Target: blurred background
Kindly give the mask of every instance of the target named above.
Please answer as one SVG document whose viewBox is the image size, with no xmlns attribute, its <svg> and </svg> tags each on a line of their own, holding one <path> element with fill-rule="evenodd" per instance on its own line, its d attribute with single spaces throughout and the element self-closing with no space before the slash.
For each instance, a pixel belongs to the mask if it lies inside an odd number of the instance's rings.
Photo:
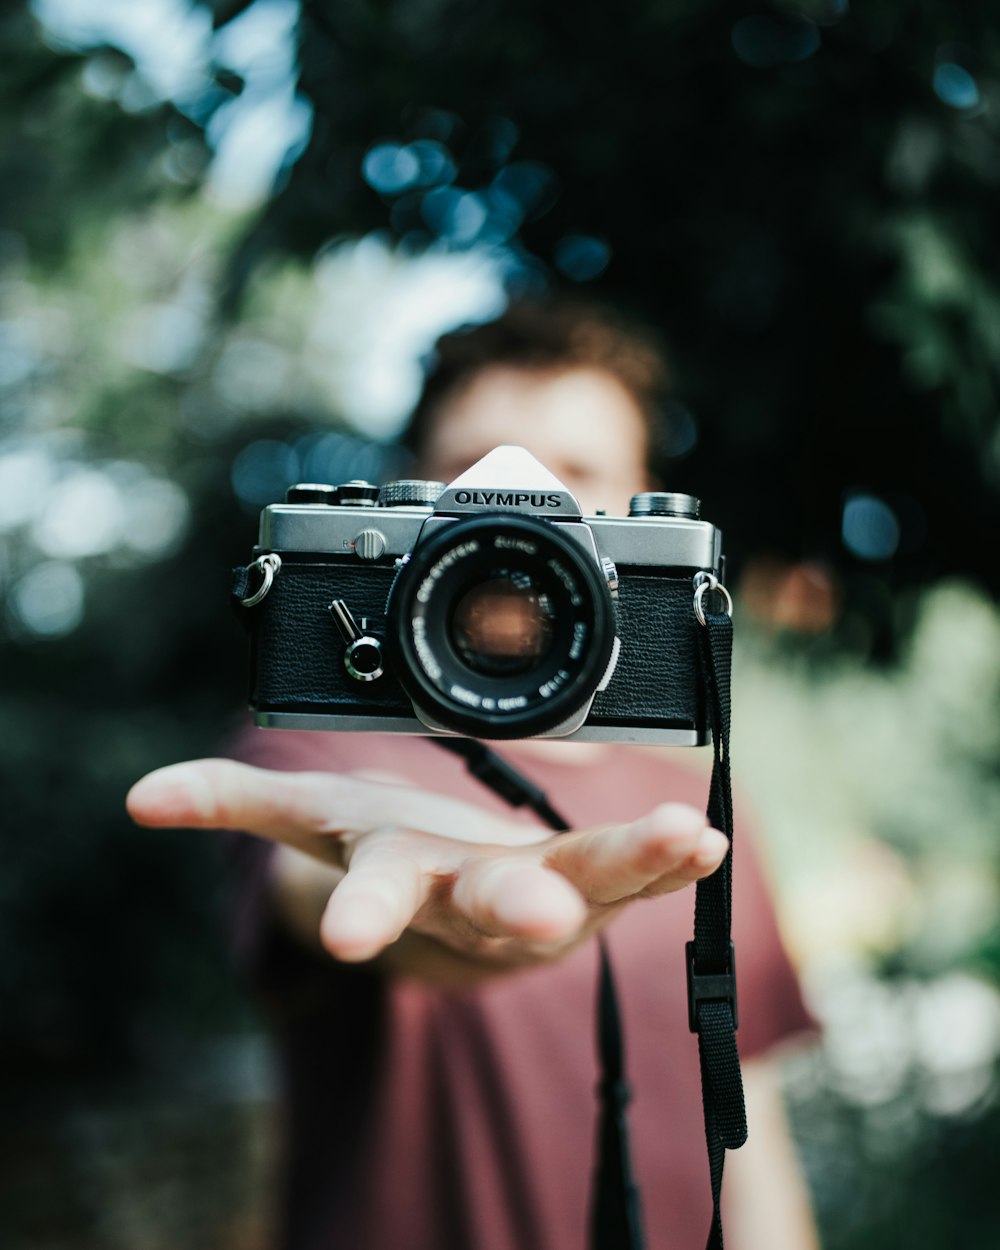
<svg viewBox="0 0 1000 1250">
<path fill-rule="evenodd" d="M 227 571 L 253 544 L 257 511 L 293 481 L 392 475 L 405 462 L 392 440 L 420 385 L 422 361 L 439 331 L 497 315 L 512 294 L 576 289 L 646 320 L 665 339 L 674 372 L 664 473 L 670 487 L 698 494 L 726 535 L 738 605 L 735 770 L 760 813 L 785 933 L 827 1037 L 821 1050 L 786 1063 L 786 1089 L 828 1250 L 999 1244 L 993 1165 L 1000 1143 L 1000 790 L 998 497 L 1000 493 L 1000 9 L 935 0 L 655 1 L 559 8 L 525 0 L 252 0 L 8 0 L 0 9 L 0 733 L 4 804 L 0 896 L 0 1238 L 9 1250 L 157 1250 L 183 1245 L 265 1250 L 278 1130 L 266 1044 L 228 965 L 221 921 L 223 878 L 212 838 L 131 829 L 121 807 L 127 786 L 148 768 L 216 749 L 241 707 L 245 642 L 227 607 Z"/>
</svg>

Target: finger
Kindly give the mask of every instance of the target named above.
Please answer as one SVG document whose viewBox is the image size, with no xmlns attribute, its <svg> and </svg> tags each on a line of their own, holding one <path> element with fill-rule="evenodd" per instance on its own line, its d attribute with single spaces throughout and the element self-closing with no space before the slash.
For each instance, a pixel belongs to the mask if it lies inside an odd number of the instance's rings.
<svg viewBox="0 0 1000 1250">
<path fill-rule="evenodd" d="M 290 773 L 261 769 L 226 759 L 205 759 L 168 766 L 147 775 L 133 786 L 126 799 L 127 811 L 138 824 L 155 827 L 220 828 L 235 829 L 296 845 L 302 840 L 299 836 L 319 832 L 328 824 L 336 779 L 309 773 Z M 317 783 L 317 775 L 332 784 L 325 786 Z"/>
<path fill-rule="evenodd" d="M 643 897 L 652 897 L 675 891 L 713 874 L 721 865 L 729 849 L 729 842 L 725 835 L 713 828 L 707 828 L 702 835 L 695 851 L 679 863 L 670 867 L 667 871 L 641 891 Z"/>
<path fill-rule="evenodd" d="M 185 762 L 155 771 L 135 784 L 125 803 L 136 823 L 157 827 L 232 828 L 297 845 L 313 834 L 365 833 L 391 826 L 404 826 L 469 841 L 498 841 L 508 844 L 529 844 L 548 835 L 530 826 L 519 827 L 475 806 L 410 787 L 321 772 L 282 772 L 260 769 L 221 758 Z"/>
<path fill-rule="evenodd" d="M 517 937 L 542 942 L 565 939 L 576 933 L 584 923 L 587 913 L 585 902 L 564 876 L 540 864 L 511 859 L 494 859 L 472 862 L 458 874 L 451 901 L 457 910 L 481 934 L 494 937 Z"/>
<path fill-rule="evenodd" d="M 320 924 L 320 937 L 325 948 L 338 959 L 349 962 L 365 961 L 372 958 L 397 939 L 426 901 L 431 880 L 414 861 L 395 854 L 372 854 L 350 869 L 331 895 Z"/>
<path fill-rule="evenodd" d="M 548 856 L 549 865 L 565 875 L 591 904 L 604 905 L 641 894 L 650 895 L 677 889 L 714 870 L 724 857 L 728 844 L 723 835 L 708 827 L 706 816 L 697 809 L 681 804 L 663 804 L 639 820 L 555 842 Z"/>
</svg>

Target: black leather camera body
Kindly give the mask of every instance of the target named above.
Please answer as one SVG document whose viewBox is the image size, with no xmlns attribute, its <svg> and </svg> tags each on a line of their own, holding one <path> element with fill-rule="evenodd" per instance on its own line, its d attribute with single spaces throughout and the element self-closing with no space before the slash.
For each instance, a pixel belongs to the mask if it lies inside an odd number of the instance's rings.
<svg viewBox="0 0 1000 1250">
<path fill-rule="evenodd" d="M 699 517 L 699 502 L 688 495 L 649 493 L 634 496 L 628 517 L 584 516 L 573 494 L 523 448 L 499 447 L 449 484 L 412 481 L 292 486 L 286 502 L 263 509 L 256 557 L 237 592 L 252 636 L 250 704 L 264 727 L 463 735 L 491 739 L 527 737 L 698 745 L 708 740 L 696 649 L 698 585 L 722 571 L 721 533 Z"/>
</svg>

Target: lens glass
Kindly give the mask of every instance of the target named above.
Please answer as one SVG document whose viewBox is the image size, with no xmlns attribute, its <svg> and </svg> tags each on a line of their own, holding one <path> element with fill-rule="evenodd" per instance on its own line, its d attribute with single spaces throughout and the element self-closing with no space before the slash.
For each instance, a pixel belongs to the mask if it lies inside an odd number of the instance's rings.
<svg viewBox="0 0 1000 1250">
<path fill-rule="evenodd" d="M 531 672 L 548 654 L 552 645 L 554 626 L 554 611 L 550 597 L 540 589 L 530 574 L 520 570 L 512 571 L 502 570 L 488 580 L 476 584 L 460 598 L 451 617 L 449 635 L 455 651 L 472 671 L 489 676 L 504 676 Z"/>
</svg>

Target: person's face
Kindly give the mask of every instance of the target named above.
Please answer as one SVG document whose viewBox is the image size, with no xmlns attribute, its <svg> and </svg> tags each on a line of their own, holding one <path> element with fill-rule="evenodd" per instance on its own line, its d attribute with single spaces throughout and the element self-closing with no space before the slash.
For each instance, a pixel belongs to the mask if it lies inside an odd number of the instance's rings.
<svg viewBox="0 0 1000 1250">
<path fill-rule="evenodd" d="M 602 369 L 576 367 L 546 371 L 494 364 L 483 369 L 446 401 L 430 427 L 420 459 L 420 471 L 429 478 L 448 482 L 499 444 L 521 445 L 529 451 L 577 496 L 586 514 L 604 508 L 609 515 L 627 515 L 630 495 L 651 488 L 646 467 L 646 430 L 636 402 L 613 375 Z"/>
</svg>

